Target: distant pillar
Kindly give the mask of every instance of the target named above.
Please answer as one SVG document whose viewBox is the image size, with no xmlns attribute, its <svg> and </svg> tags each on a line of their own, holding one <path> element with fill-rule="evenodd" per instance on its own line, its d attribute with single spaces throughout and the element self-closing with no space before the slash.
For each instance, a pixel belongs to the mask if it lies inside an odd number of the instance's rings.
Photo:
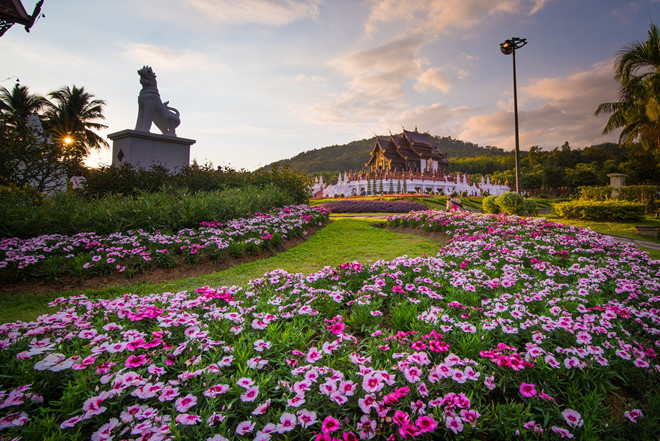
<svg viewBox="0 0 660 441">
<path fill-rule="evenodd" d="M 612 199 L 616 199 L 619 195 L 621 191 L 617 190 L 626 185 L 626 179 L 627 175 L 620 173 L 611 173 L 607 175 L 610 179 L 610 186 L 613 187 L 612 196 L 611 194 Z"/>
</svg>

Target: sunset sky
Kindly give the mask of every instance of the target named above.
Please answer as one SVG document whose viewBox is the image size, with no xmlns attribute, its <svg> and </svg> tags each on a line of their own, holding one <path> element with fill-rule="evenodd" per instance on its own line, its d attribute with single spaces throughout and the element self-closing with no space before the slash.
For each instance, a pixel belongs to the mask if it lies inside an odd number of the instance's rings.
<svg viewBox="0 0 660 441">
<path fill-rule="evenodd" d="M 190 152 L 197 162 L 251 169 L 313 149 L 418 127 L 420 131 L 509 150 L 514 148 L 512 57 L 501 54 L 498 44 L 511 37 L 527 37 L 528 45 L 516 52 L 521 148 L 538 145 L 549 150 L 567 141 L 575 148 L 618 139 L 601 133 L 607 119 L 592 116 L 599 103 L 616 100 L 617 84 L 613 79 L 612 63 L 625 43 L 646 39 L 650 22 L 660 22 L 660 1 L 584 0 L 119 0 L 108 1 L 45 0 L 43 14 L 29 33 L 16 24 L 0 40 L 0 85 L 12 89 L 17 77 L 34 92 L 44 94 L 66 85 L 81 86 L 106 102 L 106 134 L 135 127 L 140 86 L 136 70 L 149 64 L 157 74 L 161 97 L 182 113 L 177 135 L 198 140 Z M 105 150 L 88 159 L 91 165 L 111 163 L 111 150 Z M 22 0 L 29 13 L 37 0 Z"/>
</svg>

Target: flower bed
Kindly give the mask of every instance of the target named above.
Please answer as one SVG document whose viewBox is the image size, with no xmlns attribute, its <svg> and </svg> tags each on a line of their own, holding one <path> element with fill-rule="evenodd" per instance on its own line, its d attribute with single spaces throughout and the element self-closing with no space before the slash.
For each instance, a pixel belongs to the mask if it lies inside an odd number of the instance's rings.
<svg viewBox="0 0 660 441">
<path fill-rule="evenodd" d="M 409 201 L 391 200 L 363 200 L 357 199 L 355 200 L 342 200 L 325 202 L 316 206 L 329 210 L 331 213 L 407 213 L 411 211 L 421 211 L 428 210 L 427 206 L 421 203 Z"/>
<path fill-rule="evenodd" d="M 226 254 L 236 257 L 264 250 L 279 248 L 284 240 L 301 235 L 305 229 L 326 220 L 328 215 L 326 210 L 300 205 L 271 210 L 267 213 L 256 213 L 249 217 L 231 220 L 225 223 L 217 222 L 203 222 L 199 228 L 181 230 L 171 235 L 159 232 L 131 231 L 109 235 L 98 235 L 94 233 L 82 233 L 71 236 L 53 234 L 27 239 L 12 238 L 0 240 L 0 280 L 28 280 L 56 278 L 61 275 L 70 274 L 86 277 L 122 272 L 129 276 L 152 265 L 164 268 L 174 267 L 182 259 L 194 265 L 201 259 L 208 258 L 218 261 Z"/>
<path fill-rule="evenodd" d="M 660 261 L 649 261 L 647 254 L 592 232 L 535 219 L 457 213 L 425 212 L 393 217 L 389 223 L 447 232 L 454 239 L 434 257 L 400 258 L 366 267 L 356 262 L 306 275 L 275 270 L 245 287 L 200 288 L 192 292 L 154 294 L 144 297 L 129 295 L 110 300 L 90 300 L 81 296 L 53 301 L 61 311 L 32 322 L 1 325 L 0 436 L 36 439 L 59 434 L 66 439 L 190 439 L 219 441 L 227 439 L 278 440 L 430 439 L 462 437 L 466 439 L 657 439 L 660 424 L 657 351 Z"/>
</svg>

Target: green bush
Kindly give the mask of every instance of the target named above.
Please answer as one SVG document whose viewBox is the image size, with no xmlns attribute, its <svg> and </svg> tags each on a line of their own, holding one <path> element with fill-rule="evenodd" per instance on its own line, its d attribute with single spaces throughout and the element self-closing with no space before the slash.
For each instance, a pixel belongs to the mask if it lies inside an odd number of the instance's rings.
<svg viewBox="0 0 660 441">
<path fill-rule="evenodd" d="M 553 204 L 553 211 L 560 217 L 570 219 L 599 220 L 626 221 L 634 221 L 643 219 L 646 209 L 644 204 L 635 202 L 606 200 L 602 201 L 575 200 L 575 201 L 564 202 Z"/>
<path fill-rule="evenodd" d="M 529 215 L 534 215 L 538 214 L 538 208 L 536 202 L 532 200 L 526 199 L 525 199 L 523 203 L 523 210 Z"/>
<path fill-rule="evenodd" d="M 637 185 L 633 186 L 624 186 L 619 189 L 619 197 L 616 199 L 642 203 L 647 207 L 647 213 L 653 212 L 657 207 L 655 200 L 657 198 L 659 187 L 652 185 Z"/>
<path fill-rule="evenodd" d="M 28 195 L 25 190 L 16 191 L 0 190 L 0 234 L 4 237 L 32 237 L 44 234 L 60 233 L 70 235 L 82 232 L 93 232 L 104 234 L 142 229 L 149 231 L 157 230 L 167 232 L 198 226 L 200 222 L 214 220 L 223 221 L 259 211 L 265 212 L 274 207 L 280 207 L 297 203 L 296 199 L 273 183 L 260 186 L 250 185 L 240 188 L 193 193 L 185 189 L 168 188 L 158 192 L 143 191 L 129 196 L 108 195 L 92 198 L 72 193 L 59 193 L 45 199 Z"/>
<path fill-rule="evenodd" d="M 609 186 L 584 186 L 579 188 L 579 199 L 602 201 L 611 199 L 613 187 Z"/>
<path fill-rule="evenodd" d="M 499 196 L 495 199 L 495 203 L 500 207 L 501 212 L 511 215 L 524 215 L 525 213 L 524 203 L 525 201 L 523 196 L 517 193 L 508 192 L 503 194 Z"/>
<path fill-rule="evenodd" d="M 196 164 L 183 168 L 174 174 L 170 174 L 167 169 L 162 166 L 156 165 L 148 169 L 136 168 L 127 164 L 119 167 L 104 167 L 86 170 L 87 184 L 86 197 L 96 197 L 111 194 L 127 196 L 141 194 L 145 192 L 158 192 L 168 188 L 183 189 L 193 193 L 202 192 L 207 192 L 232 188 L 242 188 L 246 186 L 256 186 L 262 188 L 271 185 L 279 187 L 281 191 L 292 197 L 296 204 L 305 203 L 309 196 L 308 189 L 309 183 L 306 175 L 295 172 L 287 168 L 274 167 L 270 170 L 262 170 L 253 172 L 219 167 L 215 169 L 209 164 L 201 166 Z"/>
<path fill-rule="evenodd" d="M 488 196 L 483 199 L 482 204 L 482 210 L 487 213 L 493 214 L 497 214 L 500 213 L 500 208 L 498 204 L 496 202 L 497 196 Z"/>
</svg>

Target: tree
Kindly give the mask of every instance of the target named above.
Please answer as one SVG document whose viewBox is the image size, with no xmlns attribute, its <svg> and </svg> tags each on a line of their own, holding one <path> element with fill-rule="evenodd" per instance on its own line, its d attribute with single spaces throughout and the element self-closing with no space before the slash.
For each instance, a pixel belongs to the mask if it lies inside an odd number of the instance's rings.
<svg viewBox="0 0 660 441">
<path fill-rule="evenodd" d="M 629 145 L 639 140 L 645 145 L 654 147 L 660 151 L 660 32 L 655 24 L 651 24 L 647 41 L 635 41 L 624 46 L 620 51 L 614 65 L 615 78 L 621 85 L 618 95 L 618 102 L 602 103 L 598 107 L 594 115 L 611 114 L 609 119 L 603 131 L 606 134 L 622 128 L 619 140 L 620 145 Z"/>
<path fill-rule="evenodd" d="M 16 124 L 11 124 L 16 121 L 12 116 L 2 113 L 0 117 L 0 158 L 0 185 L 23 187 L 29 186 L 40 192 L 59 190 L 66 190 L 67 174 L 66 175 L 67 162 L 62 160 L 62 149 L 58 144 L 50 141 L 45 135 L 38 116 L 33 114 Z"/>
<path fill-rule="evenodd" d="M 4 87 L 0 87 L 0 113 L 8 118 L 3 121 L 15 126 L 19 121 L 25 121 L 29 115 L 37 114 L 47 105 L 48 101 L 42 96 L 35 94 L 31 94 L 27 86 L 22 86 L 16 82 L 14 88 L 10 91 Z"/>
<path fill-rule="evenodd" d="M 109 147 L 108 143 L 93 131 L 107 128 L 107 126 L 96 121 L 105 118 L 103 114 L 104 100 L 94 99 L 94 95 L 85 91 L 83 86 L 79 88 L 74 85 L 71 89 L 67 86 L 50 93 L 49 97 L 54 101 L 48 103 L 46 113 L 48 130 L 53 134 L 53 140 L 64 145 L 67 137 L 73 138 L 68 154 L 81 160 L 93 149 L 98 150 L 104 147 Z"/>
</svg>

